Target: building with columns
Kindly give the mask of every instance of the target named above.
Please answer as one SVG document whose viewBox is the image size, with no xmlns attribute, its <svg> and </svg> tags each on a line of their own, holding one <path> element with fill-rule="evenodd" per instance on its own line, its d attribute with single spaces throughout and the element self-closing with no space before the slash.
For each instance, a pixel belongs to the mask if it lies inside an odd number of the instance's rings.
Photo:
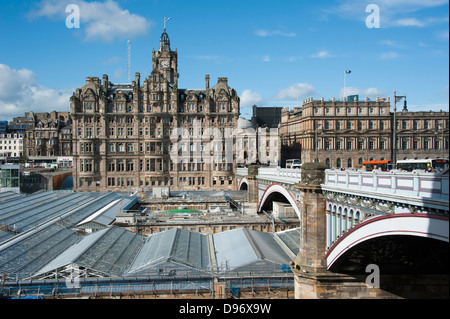
<svg viewBox="0 0 450 319">
<path fill-rule="evenodd" d="M 306 99 L 301 107 L 295 107 L 292 111 L 287 108 L 283 109 L 281 123 L 279 130 L 281 147 L 281 164 L 285 165 L 286 159 L 295 158 L 301 159 L 302 163 L 311 162 L 320 162 L 325 163 L 330 167 L 347 168 L 360 166 L 364 160 L 391 160 L 393 156 L 393 126 L 394 118 L 389 98 L 378 98 L 374 101 L 367 99 L 360 101 L 355 95 L 352 100 L 337 100 L 325 101 L 322 97 L 319 101 L 312 98 Z M 397 141 L 396 156 L 397 160 L 409 158 L 435 158 L 448 157 L 449 143 L 449 113 L 428 111 L 418 112 L 409 112 L 405 103 L 403 110 L 396 112 L 397 132 Z"/>
<path fill-rule="evenodd" d="M 115 191 L 127 189 L 136 190 L 150 190 L 155 186 L 169 186 L 171 190 L 222 189 L 232 189 L 236 186 L 234 174 L 237 166 L 235 159 L 236 149 L 234 133 L 237 127 L 240 110 L 240 100 L 235 90 L 229 87 L 227 77 L 220 77 L 216 85 L 211 88 L 209 75 L 205 75 L 205 87 L 201 89 L 181 89 L 178 85 L 178 50 L 172 51 L 168 34 L 165 29 L 160 40 L 160 48 L 152 52 L 152 73 L 142 81 L 139 73 L 135 73 L 135 79 L 132 83 L 122 84 L 111 83 L 105 74 L 101 80 L 95 77 L 88 77 L 85 84 L 74 93 L 70 100 L 70 111 L 73 122 L 72 131 L 73 137 L 74 191 Z"/>
</svg>

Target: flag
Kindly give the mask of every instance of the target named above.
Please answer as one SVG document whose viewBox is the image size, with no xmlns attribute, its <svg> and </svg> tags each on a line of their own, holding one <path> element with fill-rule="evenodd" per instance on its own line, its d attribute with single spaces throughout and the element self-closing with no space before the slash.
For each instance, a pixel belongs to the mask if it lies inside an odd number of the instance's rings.
<svg viewBox="0 0 450 319">
<path fill-rule="evenodd" d="M 350 74 L 351 72 L 351 70 L 346 70 L 346 72 L 345 70 L 346 74 Z"/>
<path fill-rule="evenodd" d="M 405 96 L 396 96 L 395 99 L 395 103 L 397 103 L 401 101 L 404 97 Z"/>
</svg>

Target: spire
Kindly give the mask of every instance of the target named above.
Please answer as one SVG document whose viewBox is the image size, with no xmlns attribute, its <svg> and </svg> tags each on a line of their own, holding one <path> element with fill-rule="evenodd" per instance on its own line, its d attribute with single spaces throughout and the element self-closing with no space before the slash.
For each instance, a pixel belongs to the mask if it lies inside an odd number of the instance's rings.
<svg viewBox="0 0 450 319">
<path fill-rule="evenodd" d="M 168 35 L 166 31 L 166 29 L 164 29 L 164 31 L 161 37 L 160 42 L 160 51 L 162 51 L 164 49 L 168 49 L 170 52 L 170 40 Z"/>
<path fill-rule="evenodd" d="M 164 20 L 164 31 L 161 37 L 160 44 L 160 51 L 164 49 L 168 49 L 170 52 L 170 40 L 168 35 L 166 31 L 166 22 L 172 19 L 170 17 L 168 18 L 165 17 Z"/>
</svg>

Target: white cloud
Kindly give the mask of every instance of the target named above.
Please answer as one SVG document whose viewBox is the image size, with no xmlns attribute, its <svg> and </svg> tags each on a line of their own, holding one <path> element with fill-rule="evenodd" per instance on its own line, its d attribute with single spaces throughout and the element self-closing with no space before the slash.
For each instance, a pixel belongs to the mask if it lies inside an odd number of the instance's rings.
<svg viewBox="0 0 450 319">
<path fill-rule="evenodd" d="M 319 58 L 323 59 L 324 58 L 329 58 L 334 56 L 327 51 L 323 50 L 321 50 L 314 54 L 310 55 L 311 58 Z"/>
<path fill-rule="evenodd" d="M 449 40 L 449 30 L 444 30 L 446 31 L 443 31 L 438 34 L 438 38 L 442 40 Z"/>
<path fill-rule="evenodd" d="M 293 32 L 289 32 L 278 30 L 269 31 L 267 30 L 257 30 L 256 32 L 255 30 L 255 35 L 259 36 L 260 37 L 276 36 L 289 37 L 295 37 L 296 35 L 297 34 Z"/>
<path fill-rule="evenodd" d="M 296 100 L 315 94 L 316 90 L 315 89 L 311 84 L 307 83 L 296 83 L 286 88 L 281 90 L 276 94 L 275 93 L 275 98 L 283 100 Z"/>
<path fill-rule="evenodd" d="M 240 103 L 242 107 L 250 107 L 254 105 L 263 105 L 265 101 L 264 102 L 264 98 L 258 93 L 247 89 L 242 92 L 242 93 L 240 97 L 241 103 Z"/>
<path fill-rule="evenodd" d="M 383 40 L 379 42 L 381 44 L 389 47 L 403 49 L 407 48 L 406 46 L 401 43 L 397 42 L 399 41 L 387 40 Z"/>
<path fill-rule="evenodd" d="M 118 3 L 113 0 L 106 0 L 102 2 L 95 1 L 89 2 L 82 0 L 43 0 L 37 4 L 37 9 L 30 12 L 29 15 L 32 18 L 39 18 L 43 17 L 54 20 L 65 22 L 70 13 L 66 13 L 66 5 L 71 4 L 79 5 L 80 11 L 80 29 L 72 29 L 79 30 L 84 33 L 84 37 L 86 41 L 100 41 L 110 43 L 117 39 L 126 39 L 147 34 L 152 23 L 143 17 L 136 14 L 132 14 L 128 10 L 122 9 Z"/>
<path fill-rule="evenodd" d="M 293 63 L 291 62 L 296 62 L 303 59 L 303 57 L 301 56 L 291 56 L 284 58 L 284 61 L 286 62 Z"/>
<path fill-rule="evenodd" d="M 365 99 L 363 98 L 367 97 L 371 99 L 376 99 L 376 97 L 385 97 L 388 93 L 387 91 L 383 91 L 378 89 L 379 88 L 373 88 L 363 89 L 355 87 L 346 87 L 345 90 L 345 94 L 346 96 L 353 95 L 359 95 L 360 99 Z M 344 97 L 344 89 L 343 87 L 340 91 L 340 98 Z"/>
<path fill-rule="evenodd" d="M 422 12 L 429 8 L 434 8 L 448 4 L 448 0 L 376 0 L 378 1 L 368 0 L 357 1 L 351 0 L 342 0 L 336 7 L 332 8 L 322 9 L 323 13 L 327 15 L 337 15 L 340 17 L 344 17 L 358 20 L 364 23 L 369 14 L 365 11 L 368 4 L 376 4 L 380 10 L 381 28 L 396 27 L 424 27 L 433 24 L 442 23 L 448 21 L 448 15 L 440 17 L 432 16 L 424 17 Z M 416 18 L 420 12 L 421 19 Z"/>
<path fill-rule="evenodd" d="M 401 56 L 397 53 L 392 51 L 393 52 L 390 52 L 382 53 L 380 56 L 381 59 L 386 60 L 391 60 L 399 58 Z"/>
<path fill-rule="evenodd" d="M 103 61 L 102 60 L 102 65 L 107 66 L 114 65 L 120 62 L 120 58 L 117 56 L 113 56 L 115 57 L 112 57 Z"/>
<path fill-rule="evenodd" d="M 13 117 L 24 116 L 24 113 L 30 111 L 39 112 L 64 111 L 68 112 L 70 107 L 69 99 L 75 89 L 51 89 L 38 84 L 38 76 L 33 72 L 26 69 L 19 70 L 11 69 L 8 65 L 0 64 L 0 118 L 11 121 Z"/>
<path fill-rule="evenodd" d="M 425 22 L 419 20 L 415 18 L 407 18 L 403 19 L 400 19 L 393 21 L 393 24 L 399 26 L 405 26 L 407 27 L 411 26 L 418 27 L 423 27 L 426 25 Z"/>
<path fill-rule="evenodd" d="M 271 59 L 269 55 L 266 55 L 262 57 L 262 62 L 270 62 L 271 60 Z"/>
</svg>

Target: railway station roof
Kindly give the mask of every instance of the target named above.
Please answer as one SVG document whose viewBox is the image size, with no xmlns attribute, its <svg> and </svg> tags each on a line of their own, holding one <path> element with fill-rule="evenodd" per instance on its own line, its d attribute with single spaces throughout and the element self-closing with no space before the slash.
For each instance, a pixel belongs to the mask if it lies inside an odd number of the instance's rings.
<svg viewBox="0 0 450 319">
<path fill-rule="evenodd" d="M 295 242 L 298 237 L 298 230 L 273 234 L 254 231 L 247 228 L 241 228 L 217 234 L 204 234 L 184 229 L 173 229 L 147 236 L 140 235 L 116 226 L 106 225 L 101 229 L 90 234 L 81 231 L 77 226 L 95 220 L 107 219 L 106 223 L 111 219 L 101 215 L 105 210 L 130 208 L 136 199 L 119 193 L 64 193 L 46 192 L 17 199 L 0 202 L 0 224 L 14 221 L 16 226 L 15 230 L 0 231 L 0 273 L 7 273 L 9 278 L 24 279 L 29 278 L 42 279 L 63 277 L 64 271 L 74 266 L 85 270 L 88 277 L 116 277 L 143 276 L 160 275 L 162 270 L 181 271 L 190 274 L 206 274 L 256 270 L 263 272 L 281 268 L 295 257 Z M 14 210 L 14 205 L 20 208 Z"/>
</svg>

